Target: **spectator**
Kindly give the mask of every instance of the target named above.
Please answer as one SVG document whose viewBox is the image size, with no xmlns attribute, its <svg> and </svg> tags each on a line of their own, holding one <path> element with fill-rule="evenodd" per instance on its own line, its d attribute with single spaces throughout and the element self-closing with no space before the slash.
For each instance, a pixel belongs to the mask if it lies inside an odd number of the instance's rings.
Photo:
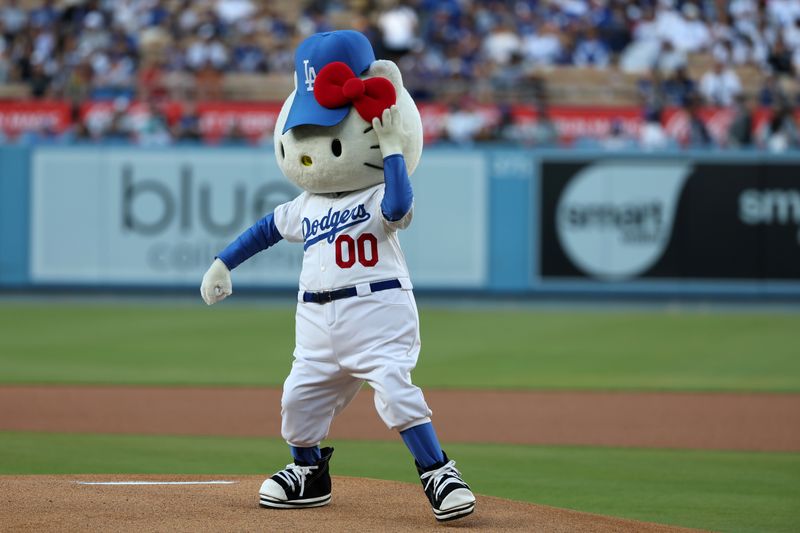
<svg viewBox="0 0 800 533">
<path fill-rule="evenodd" d="M 139 71 L 138 84 L 139 95 L 142 99 L 149 100 L 160 100 L 167 96 L 168 90 L 166 83 L 166 70 L 164 61 L 160 58 L 154 57 L 144 61 Z"/>
<path fill-rule="evenodd" d="M 603 42 L 607 43 L 609 50 L 615 54 L 621 53 L 631 41 L 631 34 L 629 22 L 627 18 L 624 6 L 621 4 L 614 4 L 611 10 L 609 18 L 600 30 Z"/>
<path fill-rule="evenodd" d="M 800 13 L 798 13 L 798 17 L 791 24 L 784 26 L 782 33 L 781 31 L 782 40 L 790 50 L 798 50 L 800 47 Z"/>
<path fill-rule="evenodd" d="M 727 39 L 719 39 L 713 44 L 711 51 L 713 57 L 715 61 L 725 64 L 733 63 L 740 64 L 735 62 L 733 56 L 733 49 L 731 41 Z"/>
<path fill-rule="evenodd" d="M 770 0 L 767 4 L 767 14 L 771 22 L 775 23 L 776 25 L 784 27 L 793 23 L 795 19 L 800 16 L 800 3 L 795 0 Z"/>
<path fill-rule="evenodd" d="M 398 1 L 386 11 L 379 15 L 378 22 L 382 37 L 382 45 L 391 58 L 398 59 L 412 50 L 415 42 L 418 18 L 414 10 L 404 1 Z"/>
<path fill-rule="evenodd" d="M 677 70 L 686 67 L 688 63 L 688 59 L 685 52 L 677 49 L 673 46 L 672 41 L 665 40 L 661 42 L 661 47 L 656 58 L 656 66 L 661 71 L 662 75 L 669 76 Z"/>
<path fill-rule="evenodd" d="M 294 67 L 294 54 L 293 52 L 286 43 L 280 43 L 272 50 L 267 59 L 267 70 L 270 72 L 291 72 Z"/>
<path fill-rule="evenodd" d="M 674 10 L 674 2 L 670 0 L 660 0 L 656 21 L 658 34 L 662 39 L 669 40 L 675 49 L 689 53 L 695 53 L 707 49 L 711 43 L 711 37 L 706 23 L 700 19 L 700 10 L 694 3 L 688 2 L 684 3 L 680 13 Z"/>
<path fill-rule="evenodd" d="M 682 24 L 678 25 L 678 34 L 673 34 L 673 44 L 678 48 L 691 53 L 707 50 L 711 44 L 711 35 L 707 25 L 700 17 L 700 8 L 694 3 L 688 1 L 683 4 L 681 11 L 682 17 Z"/>
<path fill-rule="evenodd" d="M 506 23 L 502 23 L 495 26 L 483 42 L 483 51 L 486 58 L 495 63 L 501 65 L 507 64 L 515 53 L 519 51 L 521 47 L 521 41 L 511 25 Z"/>
<path fill-rule="evenodd" d="M 608 151 L 617 151 L 635 148 L 635 142 L 626 134 L 622 121 L 618 119 L 615 119 L 611 122 L 609 134 L 600 141 L 602 148 Z"/>
<path fill-rule="evenodd" d="M 753 138 L 752 134 L 753 128 L 753 113 L 746 97 L 741 94 L 735 98 L 734 115 L 728 133 L 728 145 L 732 147 L 750 147 L 753 143 Z"/>
<path fill-rule="evenodd" d="M 197 98 L 201 100 L 220 100 L 222 97 L 222 84 L 223 80 L 222 73 L 209 62 L 207 62 L 195 72 L 195 81 L 197 94 Z"/>
<path fill-rule="evenodd" d="M 31 10 L 29 20 L 31 27 L 36 28 L 45 28 L 52 27 L 58 19 L 58 10 L 54 7 L 55 1 L 53 0 L 44 0 L 39 6 Z"/>
<path fill-rule="evenodd" d="M 447 139 L 458 144 L 470 144 L 478 138 L 482 130 L 486 125 L 483 117 L 477 110 L 471 102 L 465 102 L 461 105 L 452 105 L 445 121 L 444 131 Z"/>
<path fill-rule="evenodd" d="M 178 141 L 197 142 L 201 140 L 200 117 L 197 110 L 197 105 L 195 101 L 189 100 L 184 105 L 181 116 L 176 122 L 172 130 L 173 138 Z"/>
<path fill-rule="evenodd" d="M 596 28 L 590 27 L 586 31 L 584 37 L 579 40 L 572 57 L 573 62 L 576 66 L 583 67 L 588 67 L 603 68 L 607 67 L 610 61 L 610 51 L 607 45 L 599 39 Z"/>
<path fill-rule="evenodd" d="M 91 90 L 92 71 L 91 67 L 87 61 L 82 61 L 73 67 L 62 73 L 59 82 L 60 96 L 69 101 L 75 102 L 79 102 L 87 99 Z"/>
<path fill-rule="evenodd" d="M 198 37 L 192 43 L 187 50 L 186 55 L 186 62 L 189 67 L 196 71 L 209 66 L 217 70 L 222 70 L 226 65 L 228 61 L 228 52 L 225 46 L 219 39 L 215 37 L 215 31 L 212 25 L 205 24 L 198 29 Z"/>
<path fill-rule="evenodd" d="M 234 24 L 251 16 L 256 12 L 256 7 L 251 0 L 218 0 L 214 6 L 216 14 L 225 24 Z"/>
<path fill-rule="evenodd" d="M 700 83 L 700 92 L 707 104 L 726 107 L 732 105 L 736 96 L 741 93 L 742 89 L 738 75 L 730 68 L 720 61 L 715 61 L 714 66 L 702 76 Z"/>
<path fill-rule="evenodd" d="M 113 101 L 112 115 L 106 131 L 104 135 L 106 139 L 118 142 L 126 142 L 131 139 L 132 127 L 130 112 L 130 101 L 123 97 L 118 97 Z"/>
<path fill-rule="evenodd" d="M 116 42 L 108 55 L 102 54 L 102 61 L 95 61 L 93 99 L 111 99 L 123 96 L 130 99 L 134 97 L 136 83 L 135 82 L 136 66 L 134 58 L 129 55 L 126 43 L 122 40 Z"/>
<path fill-rule="evenodd" d="M 759 133 L 760 143 L 772 152 L 783 152 L 789 149 L 796 148 L 800 142 L 800 138 L 795 120 L 793 111 L 790 107 L 783 105 L 778 105 L 773 111 L 771 119 L 764 125 Z"/>
<path fill-rule="evenodd" d="M 507 92 L 520 91 L 525 83 L 529 73 L 527 68 L 523 62 L 522 56 L 518 53 L 514 53 L 508 64 L 500 67 L 494 72 L 492 81 L 496 91 L 500 92 L 507 91 Z"/>
<path fill-rule="evenodd" d="M 16 34 L 21 32 L 27 23 L 28 17 L 24 10 L 19 5 L 18 0 L 7 0 L 3 3 L 6 4 L 0 10 L 0 20 L 2 20 L 4 31 L 8 34 Z"/>
<path fill-rule="evenodd" d="M 665 95 L 664 86 L 661 79 L 661 75 L 659 69 L 653 68 L 646 74 L 637 81 L 637 90 L 642 106 L 646 109 L 654 110 L 663 108 L 665 104 Z"/>
<path fill-rule="evenodd" d="M 692 98 L 684 108 L 687 118 L 687 130 L 684 145 L 688 148 L 707 148 L 712 146 L 712 139 L 707 129 L 704 121 L 700 113 L 700 103 L 697 98 Z"/>
<path fill-rule="evenodd" d="M 644 5 L 641 17 L 639 19 L 635 24 L 633 32 L 633 37 L 635 41 L 645 41 L 649 40 L 660 41 L 661 39 L 658 34 L 658 24 L 655 18 L 655 9 L 650 5 Z"/>
<path fill-rule="evenodd" d="M 29 81 L 31 89 L 31 94 L 34 98 L 41 99 L 47 97 L 49 94 L 49 88 L 51 80 L 50 76 L 48 76 L 42 63 L 38 63 L 33 66 Z"/>
<path fill-rule="evenodd" d="M 794 51 L 791 58 L 791 68 L 792 72 L 796 75 L 800 74 L 800 45 Z"/>
<path fill-rule="evenodd" d="M 531 131 L 530 141 L 535 145 L 542 147 L 549 147 L 556 146 L 559 137 L 558 132 L 549 112 L 549 108 L 547 104 L 543 102 L 538 105 L 537 110 L 537 119 Z"/>
<path fill-rule="evenodd" d="M 11 78 L 11 62 L 9 59 L 7 50 L 0 45 L 0 84 L 7 83 Z"/>
<path fill-rule="evenodd" d="M 635 17 L 636 21 L 632 32 L 633 40 L 623 51 L 619 59 L 619 66 L 624 72 L 635 73 L 642 73 L 656 65 L 663 48 L 662 40 L 658 34 L 658 28 L 655 19 L 655 12 L 651 6 L 644 6 L 641 17 Z"/>
<path fill-rule="evenodd" d="M 403 78 L 404 86 L 415 100 L 423 101 L 432 98 L 434 91 L 433 83 L 437 78 L 440 73 L 439 62 L 421 48 L 416 49 L 399 60 L 398 66 L 403 74 Z"/>
<path fill-rule="evenodd" d="M 54 51 L 56 43 L 54 33 L 47 29 L 35 29 L 30 31 L 30 34 L 33 35 L 33 56 L 37 62 L 42 62 L 51 57 Z"/>
<path fill-rule="evenodd" d="M 73 138 L 74 142 L 81 143 L 87 143 L 93 141 L 94 139 L 85 121 L 79 121 L 76 126 L 75 132 Z"/>
<path fill-rule="evenodd" d="M 522 54 L 527 61 L 534 65 L 541 66 L 549 66 L 563 62 L 563 51 L 561 42 L 558 36 L 558 29 L 552 22 L 547 22 L 541 26 L 539 31 L 525 37 L 521 45 Z"/>
<path fill-rule="evenodd" d="M 221 144 L 229 146 L 244 146 L 248 144 L 249 140 L 243 130 L 239 121 L 233 121 L 229 126 L 227 130 L 221 138 Z"/>
<path fill-rule="evenodd" d="M 133 138 L 137 144 L 144 146 L 161 146 L 168 145 L 171 141 L 166 118 L 162 111 L 160 111 L 154 102 L 149 102 L 144 112 L 133 120 L 131 125 Z"/>
<path fill-rule="evenodd" d="M 98 11 L 90 11 L 83 19 L 83 30 L 80 32 L 78 40 L 78 49 L 80 54 L 84 57 L 89 57 L 96 52 L 101 52 L 111 44 L 110 34 L 107 30 L 103 14 Z"/>
<path fill-rule="evenodd" d="M 779 36 L 776 40 L 770 53 L 767 59 L 768 64 L 774 73 L 779 74 L 790 74 L 793 72 L 792 55 L 791 51 L 786 46 L 781 36 Z"/>
<path fill-rule="evenodd" d="M 669 145 L 670 141 L 668 136 L 662 125 L 660 110 L 646 110 L 644 116 L 644 122 L 640 128 L 639 137 L 639 144 L 643 150 L 650 151 L 666 149 Z"/>
<path fill-rule="evenodd" d="M 262 47 L 258 44 L 255 34 L 249 34 L 242 37 L 239 43 L 233 50 L 233 62 L 236 70 L 243 72 L 265 72 L 267 69 L 266 58 Z"/>
<path fill-rule="evenodd" d="M 781 79 L 773 73 L 766 75 L 760 88 L 758 94 L 758 101 L 761 106 L 767 107 L 787 105 L 789 99 L 781 84 Z"/>
<path fill-rule="evenodd" d="M 672 106 L 677 106 L 681 107 L 685 106 L 690 99 L 696 97 L 697 90 L 695 82 L 690 79 L 686 66 L 682 66 L 674 71 L 664 84 L 664 92 L 666 104 Z"/>
</svg>

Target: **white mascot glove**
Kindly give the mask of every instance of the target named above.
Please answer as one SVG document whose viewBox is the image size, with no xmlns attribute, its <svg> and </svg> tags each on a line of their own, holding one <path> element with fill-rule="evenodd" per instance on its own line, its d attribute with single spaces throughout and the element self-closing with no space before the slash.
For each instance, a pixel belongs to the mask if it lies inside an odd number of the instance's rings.
<svg viewBox="0 0 800 533">
<path fill-rule="evenodd" d="M 205 274 L 203 278 L 200 291 L 203 299 L 208 306 L 224 299 L 232 293 L 232 283 L 229 268 L 219 259 L 215 259 L 211 266 Z"/>
<path fill-rule="evenodd" d="M 381 119 L 377 118 L 373 118 L 372 125 L 377 135 L 381 152 L 384 158 L 396 154 L 402 154 L 402 146 L 403 136 L 402 121 L 400 112 L 396 105 L 392 105 L 391 107 L 384 110 Z"/>
</svg>

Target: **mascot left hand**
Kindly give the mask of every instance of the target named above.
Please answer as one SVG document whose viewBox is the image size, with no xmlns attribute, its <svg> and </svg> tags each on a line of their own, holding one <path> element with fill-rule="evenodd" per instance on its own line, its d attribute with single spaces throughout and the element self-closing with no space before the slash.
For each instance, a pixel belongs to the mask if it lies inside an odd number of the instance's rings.
<svg viewBox="0 0 800 533">
<path fill-rule="evenodd" d="M 219 259 L 215 259 L 211 266 L 205 274 L 202 281 L 201 288 L 201 296 L 207 305 L 211 305 L 220 301 L 232 294 L 232 283 L 229 268 Z"/>
<path fill-rule="evenodd" d="M 384 110 L 381 118 L 375 117 L 372 121 L 373 128 L 376 133 L 382 155 L 385 158 L 391 155 L 398 154 L 402 154 L 403 133 L 402 124 L 402 118 L 397 105 L 392 105 L 391 107 Z"/>
</svg>

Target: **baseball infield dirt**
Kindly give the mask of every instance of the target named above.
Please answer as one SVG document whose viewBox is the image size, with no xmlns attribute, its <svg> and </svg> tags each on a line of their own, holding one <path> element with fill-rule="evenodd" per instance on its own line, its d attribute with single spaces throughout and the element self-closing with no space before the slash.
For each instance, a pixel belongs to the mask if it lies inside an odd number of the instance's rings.
<svg viewBox="0 0 800 533">
<path fill-rule="evenodd" d="M 269 510 L 258 508 L 257 494 L 262 478 L 220 476 L 0 476 L 0 515 L 4 531 L 104 531 L 113 532 L 136 531 L 258 531 L 326 532 L 381 531 L 445 532 L 449 530 L 465 531 L 584 532 L 676 532 L 689 530 L 483 496 L 479 496 L 475 514 L 460 520 L 440 525 L 436 522 L 419 487 L 410 484 L 358 478 L 335 477 L 332 503 L 327 507 L 302 510 Z M 75 482 L 146 481 L 236 481 L 225 485 L 84 485 Z"/>
<path fill-rule="evenodd" d="M 333 504 L 320 509 L 282 511 L 259 509 L 256 494 L 263 478 L 219 476 L 79 476 L 0 476 L 0 529 L 17 531 L 88 530 L 119 531 L 325 531 L 462 531 L 667 532 L 681 529 L 483 496 L 479 496 L 476 515 L 444 525 L 437 525 L 418 486 L 395 482 L 335 477 Z M 489 442 L 527 444 L 559 444 L 780 451 L 800 451 L 800 395 L 485 391 L 429 391 L 425 392 L 442 439 L 447 442 Z M 0 430 L 191 435 L 280 436 L 280 391 L 275 389 L 36 386 L 1 386 L 0 391 Z M 331 438 L 395 440 L 397 435 L 385 428 L 375 414 L 371 394 L 364 390 L 334 423 Z M 220 485 L 82 485 L 75 481 L 202 481 L 223 479 L 236 483 Z"/>
<path fill-rule="evenodd" d="M 511 391 L 466 391 L 428 390 L 425 395 L 433 411 L 437 430 L 444 442 L 485 442 L 551 445 L 584 445 L 766 451 L 800 451 L 800 394 L 634 393 Z M 4 386 L 0 388 L 0 430 L 148 434 L 246 436 L 280 436 L 280 389 L 26 386 Z M 351 439 L 396 440 L 396 433 L 389 431 L 377 417 L 369 391 L 364 389 L 334 422 L 330 438 Z"/>
</svg>

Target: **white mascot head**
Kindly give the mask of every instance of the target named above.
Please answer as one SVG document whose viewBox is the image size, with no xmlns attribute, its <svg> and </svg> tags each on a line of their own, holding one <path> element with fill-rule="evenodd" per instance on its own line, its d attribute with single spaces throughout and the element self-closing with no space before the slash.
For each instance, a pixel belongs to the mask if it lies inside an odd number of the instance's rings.
<svg viewBox="0 0 800 533">
<path fill-rule="evenodd" d="M 404 89 L 399 68 L 392 61 L 376 60 L 370 42 L 359 32 L 346 30 L 315 34 L 303 41 L 298 47 L 295 58 L 295 89 L 285 101 L 278 118 L 274 134 L 274 147 L 278 164 L 285 175 L 304 190 L 315 193 L 334 193 L 358 190 L 383 182 L 383 158 L 371 122 L 374 117 L 380 117 L 384 109 L 396 104 L 400 112 L 404 134 L 403 154 L 409 176 L 415 170 L 421 154 L 423 134 L 420 114 L 408 92 Z"/>
</svg>

